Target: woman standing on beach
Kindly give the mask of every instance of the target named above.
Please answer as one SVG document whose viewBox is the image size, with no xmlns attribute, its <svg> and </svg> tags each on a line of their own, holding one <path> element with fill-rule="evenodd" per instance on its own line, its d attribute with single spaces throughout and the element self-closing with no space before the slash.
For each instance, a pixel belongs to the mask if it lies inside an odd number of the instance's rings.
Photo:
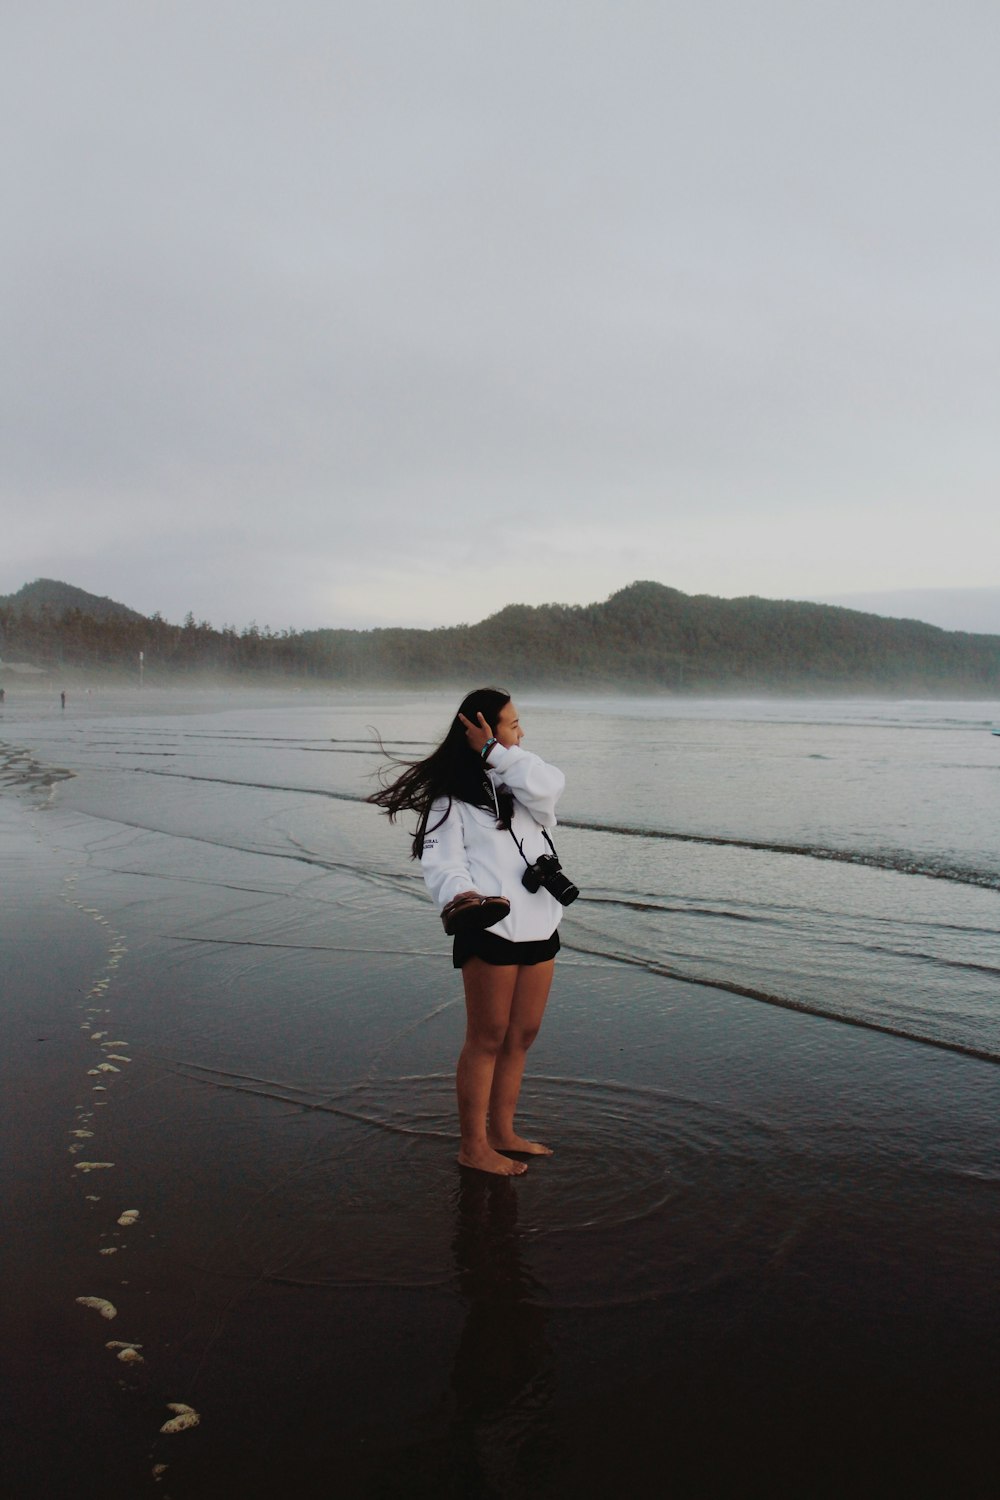
<svg viewBox="0 0 1000 1500">
<path fill-rule="evenodd" d="M 404 810 L 419 814 L 411 852 L 420 859 L 425 882 L 439 906 L 446 933 L 454 937 L 453 964 L 462 971 L 467 1015 L 466 1037 L 456 1071 L 461 1142 L 458 1161 L 465 1166 L 500 1175 L 521 1175 L 527 1166 L 503 1153 L 547 1155 L 550 1148 L 519 1136 L 514 1121 L 527 1052 L 539 1030 L 551 983 L 563 907 L 575 898 L 576 889 L 561 873 L 546 831 L 556 826 L 555 805 L 565 785 L 562 772 L 519 747 L 524 734 L 509 694 L 491 687 L 468 694 L 442 743 L 424 760 L 410 764 L 403 774 L 369 798 L 393 819 Z"/>
</svg>

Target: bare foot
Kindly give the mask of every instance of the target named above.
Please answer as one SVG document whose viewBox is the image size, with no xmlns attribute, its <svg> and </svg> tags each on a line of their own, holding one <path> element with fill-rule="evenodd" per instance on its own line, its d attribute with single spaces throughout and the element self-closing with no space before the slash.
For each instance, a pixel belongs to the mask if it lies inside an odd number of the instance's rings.
<svg viewBox="0 0 1000 1500">
<path fill-rule="evenodd" d="M 457 1159 L 460 1165 L 481 1171 L 503 1176 L 513 1176 L 522 1175 L 528 1170 L 525 1163 L 513 1161 L 487 1146 L 479 1148 L 461 1149 Z"/>
<path fill-rule="evenodd" d="M 491 1146 L 502 1152 L 512 1152 L 531 1155 L 553 1155 L 552 1149 L 537 1141 L 531 1141 L 514 1134 L 507 1138 L 502 1138 L 490 1134 L 488 1138 Z"/>
</svg>

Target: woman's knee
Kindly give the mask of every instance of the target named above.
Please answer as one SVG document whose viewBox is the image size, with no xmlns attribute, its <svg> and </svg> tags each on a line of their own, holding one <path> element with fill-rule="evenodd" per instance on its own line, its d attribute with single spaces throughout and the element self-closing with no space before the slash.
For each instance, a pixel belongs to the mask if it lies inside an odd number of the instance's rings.
<svg viewBox="0 0 1000 1500">
<path fill-rule="evenodd" d="M 507 1029 L 503 1024 L 492 1025 L 480 1022 L 476 1024 L 470 1024 L 467 1029 L 466 1044 L 473 1051 L 495 1057 L 503 1050 L 507 1036 Z"/>
<path fill-rule="evenodd" d="M 508 1028 L 504 1045 L 506 1050 L 527 1051 L 533 1044 L 538 1034 L 540 1028 L 538 1024 L 528 1026 L 511 1024 Z"/>
</svg>

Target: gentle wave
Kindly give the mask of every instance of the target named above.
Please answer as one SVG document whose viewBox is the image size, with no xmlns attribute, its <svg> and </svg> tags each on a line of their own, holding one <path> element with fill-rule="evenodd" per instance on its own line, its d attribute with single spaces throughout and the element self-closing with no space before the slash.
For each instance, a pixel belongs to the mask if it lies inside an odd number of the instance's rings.
<svg viewBox="0 0 1000 1500">
<path fill-rule="evenodd" d="M 633 954 L 587 946 L 563 937 L 562 947 L 568 951 L 627 965 L 661 977 L 734 994 L 776 1007 L 876 1032 L 995 1064 L 1000 1064 L 1000 1052 L 945 1038 L 930 1036 L 907 1028 L 841 1012 L 806 1001 L 741 984 L 720 976 L 709 977 Z"/>
<path fill-rule="evenodd" d="M 628 838 L 646 838 L 727 848 L 733 848 L 856 865 L 901 874 L 919 876 L 1000 891 L 1000 873 L 951 864 L 938 863 L 908 851 L 869 851 L 838 849 L 827 845 L 785 843 L 644 827 L 565 817 L 560 822 L 561 828 L 615 835 Z M 255 781 L 135 767 L 135 773 L 189 781 L 316 796 L 331 800 L 363 804 L 368 800 L 361 794 L 322 788 Z"/>
<path fill-rule="evenodd" d="M 4 742 L 0 742 L 0 791 L 7 787 L 15 791 L 51 791 L 58 782 L 74 778 L 75 772 L 68 769 L 49 765 L 35 758 L 33 751 Z"/>
<path fill-rule="evenodd" d="M 298 795 L 312 795 L 334 800 L 364 804 L 367 800 L 363 795 L 306 786 L 292 785 L 232 778 L 207 776 L 193 773 L 165 771 L 146 767 L 132 767 L 136 774 L 158 776 L 170 779 L 246 788 L 257 790 L 294 793 Z"/>
<path fill-rule="evenodd" d="M 652 828 L 566 818 L 560 821 L 560 827 L 632 838 L 647 838 L 720 847 L 735 848 L 864 866 L 900 874 L 914 875 L 1000 890 L 1000 873 L 952 864 L 939 863 L 908 851 L 867 851 L 835 848 L 827 845 L 786 843 Z"/>
</svg>

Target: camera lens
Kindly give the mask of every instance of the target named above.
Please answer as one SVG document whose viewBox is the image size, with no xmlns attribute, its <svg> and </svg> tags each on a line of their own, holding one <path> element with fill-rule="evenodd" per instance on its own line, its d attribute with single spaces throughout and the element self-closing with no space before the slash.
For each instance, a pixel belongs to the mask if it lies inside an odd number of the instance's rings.
<svg viewBox="0 0 1000 1500">
<path fill-rule="evenodd" d="M 551 873 L 544 881 L 545 887 L 554 898 L 564 906 L 570 905 L 579 895 L 579 889 L 560 871 Z"/>
</svg>

